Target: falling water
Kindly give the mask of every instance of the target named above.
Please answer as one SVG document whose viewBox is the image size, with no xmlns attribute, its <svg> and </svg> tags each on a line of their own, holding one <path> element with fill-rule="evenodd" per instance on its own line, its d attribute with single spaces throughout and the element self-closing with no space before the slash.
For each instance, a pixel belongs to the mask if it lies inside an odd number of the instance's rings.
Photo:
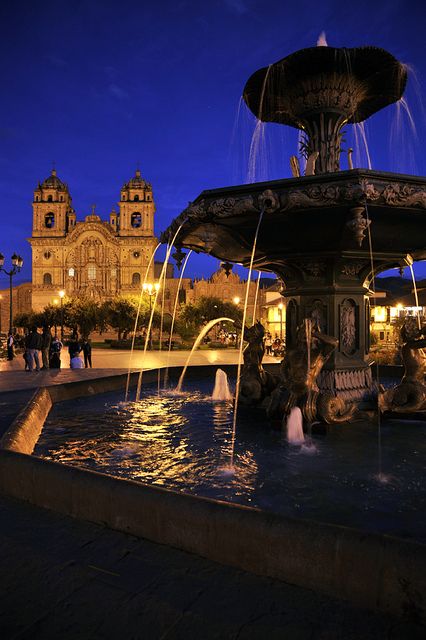
<svg viewBox="0 0 426 640">
<path fill-rule="evenodd" d="M 253 319 L 252 324 L 254 325 L 256 321 L 256 312 L 258 296 L 259 291 L 260 281 L 262 273 L 260 270 L 259 272 L 256 287 L 254 303 L 253 312 Z"/>
<path fill-rule="evenodd" d="M 233 464 L 236 433 L 236 427 L 238 404 L 240 385 L 241 369 L 243 357 L 244 331 L 246 320 L 248 301 L 253 265 L 257 242 L 258 235 L 264 212 L 263 207 L 260 213 L 254 239 L 248 275 L 245 297 L 242 326 L 242 331 L 240 343 L 238 363 L 235 396 L 235 400 L 233 420 L 230 459 L 230 469 L 233 470 Z"/>
<path fill-rule="evenodd" d="M 138 307 L 136 316 L 135 323 L 132 340 L 129 360 L 129 364 L 127 377 L 125 395 L 125 402 L 129 401 L 128 400 L 129 388 L 130 383 L 131 365 L 132 360 L 134 351 L 134 347 L 139 318 L 142 303 L 143 295 L 143 285 L 145 284 L 149 274 L 154 257 L 158 249 L 162 245 L 159 243 L 154 250 L 149 260 L 141 288 Z"/>
<path fill-rule="evenodd" d="M 393 166 L 395 170 L 407 172 L 417 173 L 417 169 L 415 157 L 415 149 L 419 142 L 416 124 L 410 107 L 407 98 L 404 96 L 394 104 L 394 116 L 390 127 L 389 146 L 390 157 L 393 162 Z M 398 149 L 398 153 L 395 153 L 395 149 Z"/>
<path fill-rule="evenodd" d="M 303 431 L 303 421 L 301 409 L 298 407 L 293 407 L 290 412 L 287 418 L 286 424 L 287 432 L 287 441 L 293 444 L 298 444 L 303 443 L 305 439 Z"/>
<path fill-rule="evenodd" d="M 251 183 L 259 179 L 263 180 L 267 178 L 266 171 L 268 163 L 266 161 L 265 138 L 265 123 L 262 122 L 263 106 L 265 94 L 266 86 L 272 65 L 270 64 L 266 72 L 260 97 L 259 107 L 259 111 L 250 146 L 248 172 L 246 182 Z M 260 163 L 261 175 L 257 175 L 257 164 Z"/>
<path fill-rule="evenodd" d="M 353 127 L 354 141 L 355 154 L 356 160 L 356 164 L 360 167 L 362 167 L 361 152 L 363 146 L 367 161 L 367 168 L 371 170 L 372 166 L 366 132 L 365 123 L 361 122 L 359 123 L 354 123 Z"/>
<path fill-rule="evenodd" d="M 148 325 L 145 342 L 143 353 L 143 361 L 144 363 L 149 342 L 150 334 L 159 292 L 157 289 L 155 296 Z M 167 249 L 165 258 L 159 280 L 161 280 L 166 272 L 171 252 L 177 237 L 181 229 L 185 222 L 184 220 L 176 231 L 174 236 Z M 136 402 L 139 401 L 141 389 L 143 373 L 143 365 L 140 370 L 138 379 L 136 395 Z"/>
<path fill-rule="evenodd" d="M 228 379 L 226 372 L 219 368 L 216 372 L 214 389 L 212 395 L 212 400 L 219 401 L 229 401 L 233 399 L 232 394 L 229 388 Z"/>
<path fill-rule="evenodd" d="M 372 246 L 371 227 L 367 204 L 365 204 L 365 211 L 368 224 L 367 224 L 369 248 L 370 262 L 370 266 L 372 277 L 372 281 L 371 281 L 373 293 L 373 300 L 375 303 L 376 295 L 375 276 L 374 265 L 373 248 Z M 382 456 L 381 433 L 381 416 L 379 404 L 379 396 L 377 396 L 377 420 L 378 454 L 378 472 L 377 477 L 382 477 Z M 379 368 L 378 358 L 376 359 L 376 378 L 378 389 L 380 385 Z"/>
<path fill-rule="evenodd" d="M 411 257 L 412 256 L 407 256 L 406 261 L 411 273 L 413 285 L 413 291 L 415 299 L 416 313 L 417 319 L 418 329 L 421 329 L 421 320 L 419 304 L 417 288 L 416 283 L 415 276 L 413 268 L 413 261 Z"/>
<path fill-rule="evenodd" d="M 186 255 L 183 263 L 179 279 L 174 303 L 173 312 L 170 330 L 170 334 L 168 348 L 168 353 L 166 366 L 165 370 L 164 381 L 164 388 L 166 388 L 168 384 L 170 356 L 171 352 L 172 344 L 172 340 L 176 315 L 177 311 L 177 307 L 179 300 L 179 294 L 183 277 L 189 257 L 193 251 L 191 249 Z"/>
<path fill-rule="evenodd" d="M 190 361 L 194 352 L 201 342 L 202 340 L 214 325 L 220 322 L 227 321 L 234 323 L 234 320 L 227 317 L 221 317 L 212 320 L 207 323 L 202 329 L 200 333 L 195 341 L 190 353 L 185 364 L 184 368 L 180 377 L 175 391 L 179 394 L 182 390 L 183 380 Z"/>
</svg>

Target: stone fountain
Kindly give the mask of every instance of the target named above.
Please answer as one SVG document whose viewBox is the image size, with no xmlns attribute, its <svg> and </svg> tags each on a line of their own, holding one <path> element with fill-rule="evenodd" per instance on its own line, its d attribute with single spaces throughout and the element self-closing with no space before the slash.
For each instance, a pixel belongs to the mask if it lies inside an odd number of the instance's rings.
<svg viewBox="0 0 426 640">
<path fill-rule="evenodd" d="M 304 132 L 302 151 L 308 159 L 308 175 L 298 177 L 297 166 L 293 178 L 203 191 L 172 223 L 161 237 L 166 242 L 183 222 L 178 239 L 179 246 L 247 266 L 250 262 L 254 237 L 261 211 L 263 216 L 257 240 L 253 268 L 276 273 L 283 283 L 282 293 L 287 300 L 286 351 L 297 349 L 299 328 L 305 321 L 334 342 L 311 384 L 312 395 L 305 407 L 309 419 L 320 417 L 331 423 L 353 414 L 352 404 L 372 394 L 372 378 L 369 361 L 370 285 L 375 275 L 389 268 L 406 266 L 416 260 L 426 259 L 426 178 L 361 169 L 340 170 L 342 129 L 346 124 L 362 122 L 374 113 L 401 98 L 407 81 L 406 68 L 389 53 L 377 47 L 348 48 L 316 47 L 298 51 L 254 73 L 247 82 L 243 94 L 245 102 L 259 120 L 289 125 Z"/>
</svg>

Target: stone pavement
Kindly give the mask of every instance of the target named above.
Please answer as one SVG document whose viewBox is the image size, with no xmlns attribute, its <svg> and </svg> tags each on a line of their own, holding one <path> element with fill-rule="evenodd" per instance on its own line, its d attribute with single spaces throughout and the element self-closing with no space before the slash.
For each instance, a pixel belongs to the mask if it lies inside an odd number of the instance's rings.
<svg viewBox="0 0 426 640">
<path fill-rule="evenodd" d="M 311 591 L 220 565 L 187 553 L 73 519 L 0 495 L 0 639 L 119 639 L 251 640 L 298 639 L 340 640 L 362 639 L 415 640 L 425 637 L 424 627 L 377 613 L 357 609 L 346 603 L 322 596 Z M 55 372 L 25 373 L 20 358 L 0 365 L 0 430 L 5 429 L 38 385 L 65 383 L 87 377 L 98 377 L 127 371 L 129 353 L 94 350 L 94 361 L 100 368 L 72 371 L 66 368 Z M 197 351 L 193 364 L 236 363 L 237 353 L 230 351 Z M 162 362 L 166 355 L 151 352 L 144 364 L 148 368 Z M 183 365 L 188 353 L 172 352 L 173 364 Z M 136 354 L 131 368 L 141 366 L 141 354 Z"/>
<path fill-rule="evenodd" d="M 419 640 L 424 638 L 424 628 L 379 614 L 361 610 L 311 591 L 223 566 L 184 552 L 63 516 L 0 496 L 0 635 L 1 639 L 44 640 L 92 639 L 173 640 L 275 640 L 351 640 L 358 639 Z"/>
</svg>

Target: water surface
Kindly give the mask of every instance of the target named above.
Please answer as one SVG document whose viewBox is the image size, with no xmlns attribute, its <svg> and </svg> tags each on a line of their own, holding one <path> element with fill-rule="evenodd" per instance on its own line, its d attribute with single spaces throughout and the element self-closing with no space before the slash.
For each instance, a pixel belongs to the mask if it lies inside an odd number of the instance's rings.
<svg viewBox="0 0 426 640">
<path fill-rule="evenodd" d="M 290 445 L 282 432 L 271 429 L 262 411 L 239 409 L 234 461 L 234 474 L 227 473 L 232 437 L 232 403 L 211 401 L 212 383 L 185 383 L 186 391 L 179 395 L 165 393 L 158 397 L 156 388 L 145 386 L 140 402 L 123 403 L 123 394 L 113 393 L 59 403 L 52 410 L 36 448 L 35 455 L 68 464 L 175 490 L 252 506 L 282 514 L 351 526 L 426 541 L 426 499 L 425 482 L 426 460 L 426 424 L 421 421 L 389 420 L 382 424 L 382 479 L 378 480 L 377 426 L 370 423 L 333 426 L 327 435 L 315 436 L 304 445 Z"/>
</svg>

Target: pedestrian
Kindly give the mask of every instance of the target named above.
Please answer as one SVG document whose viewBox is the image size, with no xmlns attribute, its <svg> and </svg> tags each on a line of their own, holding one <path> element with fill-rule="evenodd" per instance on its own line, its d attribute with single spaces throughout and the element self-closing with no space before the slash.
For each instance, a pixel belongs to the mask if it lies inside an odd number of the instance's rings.
<svg viewBox="0 0 426 640">
<path fill-rule="evenodd" d="M 88 367 L 92 368 L 92 358 L 91 360 L 92 349 L 91 344 L 89 339 L 85 338 L 83 340 L 83 346 L 84 362 L 85 368 L 89 368 Z"/>
<path fill-rule="evenodd" d="M 61 369 L 61 362 L 60 355 L 63 345 L 61 341 L 59 340 L 57 336 L 54 336 L 50 346 L 50 355 L 49 364 L 51 369 Z"/>
<path fill-rule="evenodd" d="M 68 350 L 70 358 L 70 368 L 74 369 L 77 368 L 82 368 L 84 366 L 79 354 L 80 354 L 82 350 L 82 346 L 78 340 L 78 333 L 74 332 L 68 346 Z"/>
<path fill-rule="evenodd" d="M 39 350 L 41 350 L 42 342 L 42 336 L 38 332 L 36 327 L 32 327 L 26 339 L 25 346 L 26 346 L 27 360 L 29 371 L 33 371 L 34 363 L 37 371 L 40 371 Z"/>
<path fill-rule="evenodd" d="M 265 347 L 266 355 L 272 355 L 272 337 L 270 333 L 269 332 L 266 334 L 265 341 Z"/>
<path fill-rule="evenodd" d="M 49 356 L 51 341 L 51 335 L 50 330 L 46 325 L 43 329 L 42 338 L 42 361 L 43 367 L 42 365 L 42 370 L 49 370 Z"/>
<path fill-rule="evenodd" d="M 14 356 L 14 348 L 13 350 L 14 339 L 11 331 L 9 331 L 7 339 L 7 359 L 9 360 L 13 360 Z"/>
</svg>

